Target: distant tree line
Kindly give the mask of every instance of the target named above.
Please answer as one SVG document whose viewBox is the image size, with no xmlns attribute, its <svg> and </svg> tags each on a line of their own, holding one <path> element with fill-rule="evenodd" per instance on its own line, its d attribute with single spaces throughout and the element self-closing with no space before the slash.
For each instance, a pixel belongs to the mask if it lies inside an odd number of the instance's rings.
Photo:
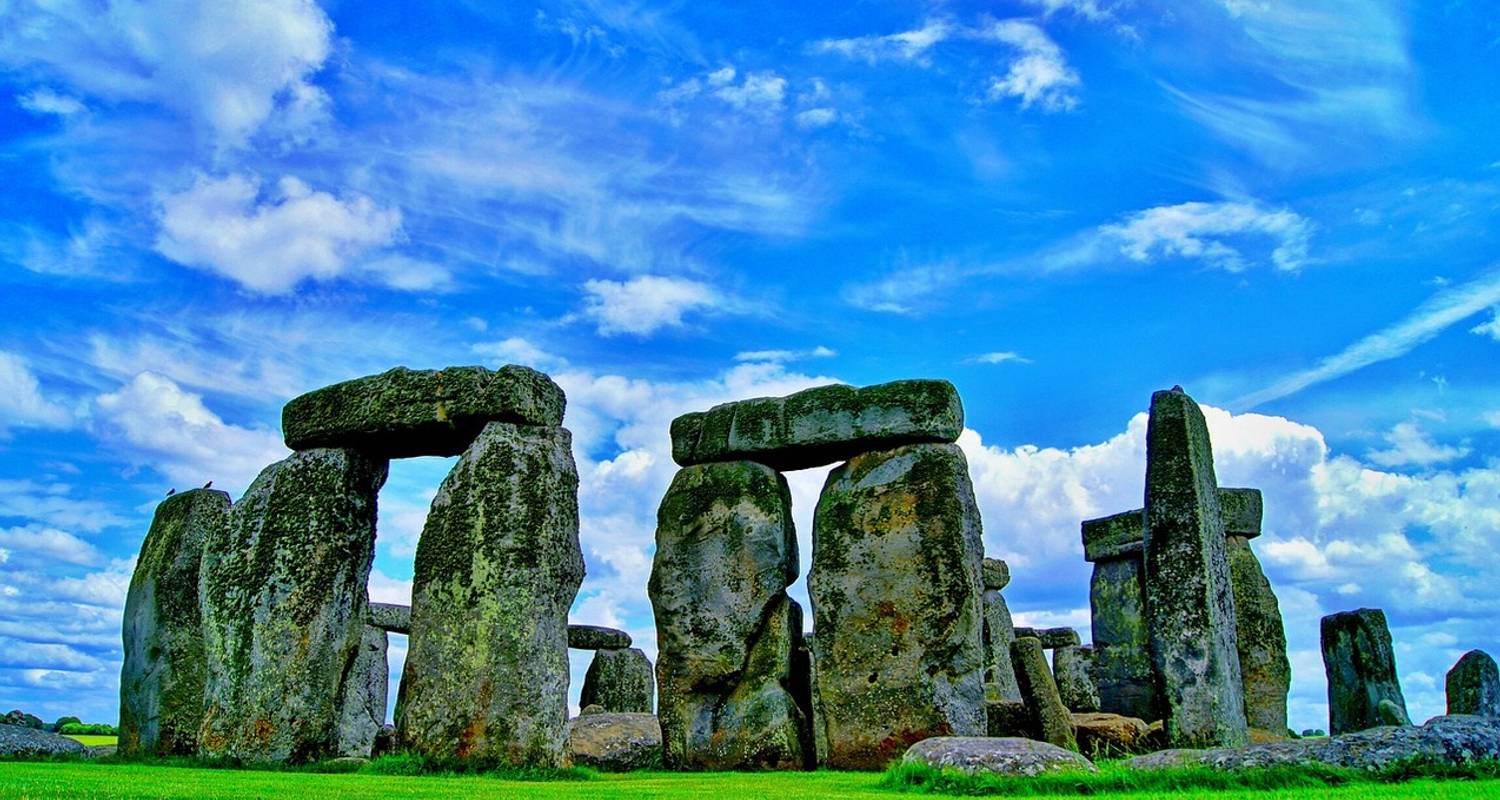
<svg viewBox="0 0 1500 800">
<path fill-rule="evenodd" d="M 100 723 L 83 723 L 77 716 L 64 716 L 52 723 L 47 723 L 35 715 L 18 710 L 13 710 L 0 717 L 0 724 L 12 725 L 60 733 L 66 735 L 119 735 L 115 725 Z"/>
</svg>

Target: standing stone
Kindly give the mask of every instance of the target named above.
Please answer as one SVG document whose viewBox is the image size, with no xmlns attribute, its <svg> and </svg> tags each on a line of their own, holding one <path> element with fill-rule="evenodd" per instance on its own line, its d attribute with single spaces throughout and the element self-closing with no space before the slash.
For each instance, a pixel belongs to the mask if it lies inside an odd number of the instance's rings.
<svg viewBox="0 0 1500 800">
<path fill-rule="evenodd" d="M 1144 571 L 1148 638 L 1166 715 L 1166 732 L 1172 747 L 1240 746 L 1249 742 L 1235 629 L 1235 610 L 1218 489 L 1206 421 L 1196 403 L 1179 389 L 1154 393 L 1147 435 L 1146 516 Z"/>
<path fill-rule="evenodd" d="M 1287 729 L 1287 700 L 1291 679 L 1285 633 L 1277 599 L 1246 537 L 1230 535 L 1226 543 L 1235 603 L 1238 650 L 1242 671 L 1245 710 L 1249 727 L 1282 735 Z"/>
<path fill-rule="evenodd" d="M 1012 645 L 1012 657 L 1026 707 L 1030 715 L 1033 736 L 1042 741 L 1073 751 L 1078 749 L 1071 717 L 1061 699 L 1051 671 L 1048 667 L 1041 642 L 1033 637 L 1020 637 Z"/>
<path fill-rule="evenodd" d="M 159 506 L 142 546 L 125 603 L 123 634 L 124 657 L 120 691 L 119 750 L 122 755 L 194 755 L 203 718 L 203 698 L 206 668 L 198 585 L 204 541 L 223 530 L 230 506 L 229 496 L 223 492 L 196 489 L 166 498 Z"/>
<path fill-rule="evenodd" d="M 1161 720 L 1154 670 L 1151 663 L 1149 638 L 1145 622 L 1145 601 L 1143 573 L 1144 510 L 1136 510 L 1083 522 L 1082 531 L 1086 559 L 1094 564 L 1090 593 L 1095 684 L 1099 693 L 1101 711 L 1148 720 Z"/>
<path fill-rule="evenodd" d="M 584 568 L 578 537 L 577 474 L 567 429 L 493 422 L 486 426 L 447 476 L 434 499 L 415 554 L 409 650 L 396 706 L 398 737 L 406 747 L 428 757 L 536 767 L 557 767 L 564 762 L 568 696 L 567 614 L 583 578 Z"/>
<path fill-rule="evenodd" d="M 659 508 L 654 563 L 648 587 L 658 635 L 657 676 L 664 765 L 672 769 L 802 769 L 813 757 L 808 720 L 811 711 L 797 703 L 791 664 L 802 634 L 802 610 L 784 593 L 798 573 L 797 545 L 791 514 L 790 492 L 783 476 L 769 468 L 746 460 L 685 467 L 678 472 Z"/>
<path fill-rule="evenodd" d="M 1013 622 L 1007 603 L 999 590 L 986 589 L 981 596 L 983 620 L 983 640 L 986 661 L 985 682 L 994 686 L 1000 700 L 1017 701 L 1021 700 L 1019 687 L 1010 656 L 1010 646 L 1015 638 Z"/>
<path fill-rule="evenodd" d="M 655 689 L 652 664 L 642 650 L 635 648 L 623 649 L 601 649 L 596 651 L 587 671 L 581 691 L 580 706 L 597 704 L 610 713 L 652 713 Z"/>
<path fill-rule="evenodd" d="M 631 636 L 625 631 L 601 626 L 572 624 L 568 626 L 568 647 L 574 649 L 598 650 L 630 648 L 632 641 Z"/>
<path fill-rule="evenodd" d="M 1089 647 L 1069 645 L 1055 649 L 1053 653 L 1053 673 L 1062 702 L 1069 711 L 1084 713 L 1098 712 L 1100 704 L 1099 696 L 1091 675 L 1093 652 Z"/>
<path fill-rule="evenodd" d="M 986 729 L 983 682 L 985 666 L 980 599 L 981 526 L 964 455 L 955 444 L 921 444 L 858 455 L 830 473 L 814 514 L 814 559 L 807 583 L 815 614 L 818 691 L 823 707 L 830 767 L 837 769 L 882 769 L 915 742 L 932 736 L 982 736 Z"/>
<path fill-rule="evenodd" d="M 206 543 L 200 578 L 200 600 L 203 609 L 207 672 L 204 721 L 198 742 L 202 755 L 268 762 L 319 760 L 337 754 L 345 682 L 357 658 L 367 619 L 366 586 L 373 555 L 377 494 L 387 475 L 387 463 L 351 450 L 317 449 L 298 452 L 264 469 L 229 513 L 228 525 Z"/>
<path fill-rule="evenodd" d="M 1446 676 L 1447 714 L 1452 715 L 1461 714 L 1491 716 L 1500 716 L 1500 673 L 1494 659 L 1484 651 L 1475 649 L 1464 654 Z"/>
<path fill-rule="evenodd" d="M 1406 716 L 1404 699 L 1396 671 L 1392 642 L 1384 612 L 1378 609 L 1363 608 L 1324 616 L 1321 622 L 1321 644 L 1327 679 L 1331 734 L 1335 735 L 1363 730 L 1383 724 L 1379 706 L 1388 699 L 1399 708 L 1401 718 Z"/>
<path fill-rule="evenodd" d="M 337 754 L 342 757 L 368 758 L 372 756 L 376 740 L 384 725 L 388 699 L 389 666 L 388 661 L 388 636 L 386 630 L 366 624 L 353 666 L 345 681 L 341 705 Z"/>
</svg>

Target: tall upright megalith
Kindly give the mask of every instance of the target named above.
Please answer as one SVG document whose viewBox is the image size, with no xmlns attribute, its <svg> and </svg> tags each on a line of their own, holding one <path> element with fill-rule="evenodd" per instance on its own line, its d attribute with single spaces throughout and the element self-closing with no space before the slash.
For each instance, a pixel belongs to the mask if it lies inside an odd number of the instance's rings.
<svg viewBox="0 0 1500 800">
<path fill-rule="evenodd" d="M 1147 629 L 1143 570 L 1144 510 L 1137 510 L 1082 522 L 1082 535 L 1086 560 L 1094 564 L 1090 587 L 1090 600 L 1094 654 L 1093 674 L 1102 711 L 1145 720 L 1158 720 L 1165 716 L 1160 706 Z"/>
<path fill-rule="evenodd" d="M 568 430 L 553 426 L 489 422 L 467 448 L 437 492 L 416 550 L 408 652 L 396 706 L 397 737 L 405 747 L 429 757 L 539 767 L 562 765 L 567 732 L 568 638 L 567 614 L 585 575 L 578 535 L 577 473 Z"/>
<path fill-rule="evenodd" d="M 838 769 L 880 769 L 916 741 L 935 736 L 979 736 L 987 730 L 982 679 L 987 661 L 982 643 L 981 580 L 981 525 L 964 454 L 955 444 L 916 444 L 854 456 L 829 474 L 814 516 L 814 555 L 807 586 L 815 614 L 817 683 L 828 748 L 828 766 Z"/>
<path fill-rule="evenodd" d="M 1476 649 L 1466 652 L 1445 676 L 1445 689 L 1448 715 L 1463 714 L 1489 716 L 1500 716 L 1500 669 L 1493 658 L 1485 651 Z"/>
<path fill-rule="evenodd" d="M 1235 622 L 1235 610 L 1219 496 L 1207 426 L 1199 406 L 1179 388 L 1154 393 L 1148 426 L 1145 502 L 1144 569 L 1147 627 L 1154 670 L 1166 714 L 1168 741 L 1175 747 L 1240 746 L 1248 740 Z"/>
<path fill-rule="evenodd" d="M 1226 550 L 1234 599 L 1237 645 L 1242 673 L 1246 717 L 1249 727 L 1280 735 L 1287 730 L 1287 701 L 1291 680 L 1285 632 L 1277 598 L 1250 544 L 1250 539 L 1260 536 L 1263 513 L 1262 495 L 1258 489 L 1220 488 L 1219 493 L 1226 536 Z"/>
<path fill-rule="evenodd" d="M 1010 581 L 1009 567 L 1004 560 L 985 558 L 982 562 L 982 585 L 981 606 L 983 618 L 983 643 L 986 658 L 985 683 L 994 685 L 993 691 L 1000 701 L 1016 702 L 1022 699 L 1011 657 L 1011 644 L 1015 638 L 1013 619 L 1002 591 Z"/>
<path fill-rule="evenodd" d="M 1397 674 L 1391 637 L 1385 615 L 1380 609 L 1362 608 L 1324 616 L 1321 621 L 1321 645 L 1326 673 L 1331 735 L 1350 733 L 1385 724 L 1408 722 L 1404 698 Z M 1382 713 L 1381 704 L 1386 703 L 1387 711 Z"/>
<path fill-rule="evenodd" d="M 201 754 L 255 761 L 311 761 L 337 754 L 344 684 L 358 653 L 366 622 L 366 585 L 373 555 L 377 492 L 387 476 L 387 462 L 352 450 L 328 448 L 300 451 L 266 468 L 230 510 L 227 524 L 206 541 L 199 582 L 206 652 L 205 714 L 199 740 Z"/>
<path fill-rule="evenodd" d="M 784 478 L 771 468 L 749 461 L 726 461 L 685 467 L 678 472 L 659 508 L 655 555 L 648 589 L 655 617 L 658 645 L 658 717 L 662 731 L 664 764 L 673 769 L 803 769 L 813 756 L 809 724 L 810 710 L 799 705 L 794 694 L 793 658 L 802 638 L 802 610 L 784 592 L 798 573 L 797 545 L 791 514 L 789 489 Z"/>
<path fill-rule="evenodd" d="M 359 648 L 345 680 L 340 702 L 340 720 L 336 752 L 339 756 L 369 758 L 372 754 L 376 739 L 384 725 L 388 699 L 389 668 L 388 659 L 388 636 L 386 630 L 367 624 L 362 632 Z"/>
<path fill-rule="evenodd" d="M 224 492 L 196 489 L 169 497 L 159 505 L 140 552 L 126 598 L 123 629 L 124 655 L 120 686 L 119 749 L 122 755 L 195 755 L 199 731 L 203 718 L 206 667 L 198 589 L 200 566 L 205 541 L 225 526 L 231 499 Z"/>
</svg>

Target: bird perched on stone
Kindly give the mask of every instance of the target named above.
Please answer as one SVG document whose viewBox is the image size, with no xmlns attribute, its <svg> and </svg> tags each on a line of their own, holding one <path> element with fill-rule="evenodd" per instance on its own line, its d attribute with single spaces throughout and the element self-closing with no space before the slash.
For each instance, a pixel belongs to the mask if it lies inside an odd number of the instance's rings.
<svg viewBox="0 0 1500 800">
<path fill-rule="evenodd" d="M 171 496 L 174 495 L 176 491 L 174 486 L 174 488 L 170 488 L 168 492 L 167 491 L 167 496 Z"/>
<path fill-rule="evenodd" d="M 207 489 L 211 488 L 213 482 L 214 481 L 210 480 L 201 488 Z"/>
</svg>

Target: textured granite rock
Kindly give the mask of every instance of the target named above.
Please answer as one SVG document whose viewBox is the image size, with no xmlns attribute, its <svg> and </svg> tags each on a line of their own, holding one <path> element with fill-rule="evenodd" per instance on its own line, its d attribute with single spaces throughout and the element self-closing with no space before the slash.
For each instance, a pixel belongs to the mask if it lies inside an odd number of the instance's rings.
<svg viewBox="0 0 1500 800">
<path fill-rule="evenodd" d="M 1206 422 L 1197 404 L 1178 388 L 1153 394 L 1147 434 L 1146 527 L 1144 542 L 1144 577 L 1147 630 L 1160 696 L 1165 705 L 1167 735 L 1173 746 L 1237 746 L 1248 741 L 1236 632 L 1235 610 L 1220 502 Z"/>
<path fill-rule="evenodd" d="M 577 476 L 568 430 L 494 422 L 488 424 L 446 477 L 434 499 L 415 554 L 411 631 L 395 717 L 402 746 L 433 759 L 465 758 L 481 762 L 538 767 L 559 767 L 564 761 L 568 697 L 567 616 L 585 572 L 578 536 Z"/>
<path fill-rule="evenodd" d="M 359 651 L 367 617 L 366 588 L 374 547 L 377 494 L 386 477 L 387 463 L 352 450 L 316 449 L 298 452 L 262 471 L 229 513 L 228 524 L 205 542 L 199 593 L 203 612 L 206 661 L 205 714 L 199 737 L 200 755 L 262 762 L 306 762 L 337 756 L 344 684 Z"/>
<path fill-rule="evenodd" d="M 83 755 L 88 751 L 85 746 L 74 740 L 64 736 L 30 727 L 5 724 L 0 724 L 0 757 L 15 757 L 65 755 Z"/>
<path fill-rule="evenodd" d="M 1078 747 L 1070 714 L 1062 702 L 1039 640 L 1033 637 L 1020 637 L 1012 645 L 1012 656 L 1024 701 L 1030 715 L 1033 737 L 1065 749 L 1077 751 Z"/>
<path fill-rule="evenodd" d="M 352 666 L 345 679 L 341 702 L 339 733 L 336 751 L 340 757 L 370 758 L 373 754 L 375 743 L 384 725 L 388 699 L 388 638 L 386 630 L 366 625 L 363 632 L 361 642 Z"/>
<path fill-rule="evenodd" d="M 828 766 L 838 769 L 883 769 L 912 743 L 933 736 L 982 734 L 986 727 L 983 690 L 985 664 L 980 597 L 981 524 L 963 452 L 954 444 L 920 444 L 855 456 L 829 474 L 815 511 L 812 566 L 807 583 L 815 614 L 818 687 L 828 745 Z"/>
<path fill-rule="evenodd" d="M 841 462 L 865 452 L 916 443 L 944 443 L 956 441 L 963 428 L 963 411 L 957 392 L 946 380 L 906 380 L 861 388 L 839 385 L 816 387 L 784 397 L 752 399 L 718 405 L 708 411 L 685 414 L 672 422 L 673 458 L 681 466 L 723 461 L 752 460 L 783 471 L 810 468 Z"/>
<path fill-rule="evenodd" d="M 1237 646 L 1241 666 L 1245 711 L 1249 727 L 1273 731 L 1287 731 L 1287 700 L 1291 682 L 1291 672 L 1283 623 L 1278 601 L 1246 537 L 1231 534 L 1226 541 L 1226 556 L 1229 563 L 1234 598 Z"/>
<path fill-rule="evenodd" d="M 810 765 L 813 753 L 808 709 L 797 702 L 791 664 L 803 631 L 801 609 L 784 593 L 798 573 L 797 543 L 791 516 L 791 500 L 785 478 L 770 468 L 747 460 L 686 467 L 678 472 L 658 510 L 655 556 L 648 591 L 653 606 L 658 640 L 658 714 L 662 731 L 664 764 L 671 769 L 801 769 Z"/>
<path fill-rule="evenodd" d="M 368 604 L 369 613 L 366 624 L 390 633 L 409 634 L 411 623 L 411 606 L 405 605 L 372 602 Z"/>
<path fill-rule="evenodd" d="M 568 626 L 568 646 L 573 649 L 596 650 L 629 648 L 633 642 L 630 634 L 621 630 L 601 626 L 572 624 Z"/>
<path fill-rule="evenodd" d="M 910 747 L 903 758 L 905 762 L 961 771 L 966 773 L 1023 776 L 1035 776 L 1043 773 L 1069 771 L 1096 772 L 1098 768 L 1078 753 L 1043 742 L 1025 738 L 965 737 L 934 737 L 916 743 Z"/>
<path fill-rule="evenodd" d="M 203 548 L 211 533 L 220 532 L 226 524 L 231 500 L 224 492 L 196 489 L 170 496 L 158 506 L 140 551 L 125 603 L 123 631 L 123 660 L 120 683 L 119 748 L 127 756 L 175 755 L 188 756 L 196 754 L 199 729 L 203 721 L 206 670 L 201 611 L 198 588 Z"/>
<path fill-rule="evenodd" d="M 1445 684 L 1448 714 L 1500 716 L 1500 673 L 1494 659 L 1483 650 L 1471 650 L 1463 655 L 1446 676 Z"/>
<path fill-rule="evenodd" d="M 1161 719 L 1163 715 L 1158 697 L 1145 620 L 1145 601 L 1141 559 L 1138 550 L 1134 555 L 1100 560 L 1095 563 L 1090 586 L 1090 599 L 1094 653 L 1093 677 L 1099 694 L 1101 711 L 1145 719 Z"/>
<path fill-rule="evenodd" d="M 1263 498 L 1260 490 L 1252 488 L 1232 488 L 1220 487 L 1218 492 L 1221 512 L 1221 518 L 1226 536 L 1249 539 L 1261 536 L 1263 515 Z"/>
<path fill-rule="evenodd" d="M 1400 707 L 1400 717 L 1406 717 L 1404 697 L 1398 680 L 1391 637 L 1384 613 L 1378 609 L 1363 608 L 1324 616 L 1321 622 L 1321 643 L 1327 680 L 1331 733 L 1335 735 L 1363 730 L 1383 724 L 1379 706 L 1382 701 L 1388 700 Z"/>
<path fill-rule="evenodd" d="M 1016 638 L 1028 637 L 1038 639 L 1044 649 L 1051 650 L 1066 647 L 1074 647 L 1081 644 L 1081 638 L 1075 629 L 1063 627 L 1040 629 L 1028 627 L 1017 627 L 1014 632 Z"/>
<path fill-rule="evenodd" d="M 1009 584 L 1011 577 L 1008 565 L 1003 559 L 983 558 L 981 564 L 981 572 L 982 588 L 987 591 L 1001 591 Z"/>
<path fill-rule="evenodd" d="M 1093 650 L 1089 647 L 1071 645 L 1055 649 L 1053 653 L 1053 672 L 1061 700 L 1066 708 L 1075 712 L 1099 712 L 1100 699 L 1091 675 L 1093 656 Z"/>
<path fill-rule="evenodd" d="M 569 734 L 567 751 L 572 765 L 609 772 L 619 772 L 660 768 L 662 764 L 662 734 L 657 718 L 650 713 L 596 713 L 571 720 L 568 727 Z"/>
<path fill-rule="evenodd" d="M 1147 748 L 1147 738 L 1148 726 L 1146 722 L 1137 718 L 1107 713 L 1075 713 L 1071 715 L 1079 750 L 1093 759 L 1104 757 L 1113 757 L 1144 752 Z"/>
<path fill-rule="evenodd" d="M 564 392 L 546 375 L 526 367 L 511 365 L 493 371 L 480 366 L 454 367 L 438 370 L 413 370 L 402 367 L 318 389 L 293 399 L 283 409 L 283 429 L 286 445 L 294 451 L 326 446 L 359 449 L 377 458 L 460 455 L 490 421 L 553 427 L 561 425 L 565 404 Z"/>
<path fill-rule="evenodd" d="M 1010 646 L 1015 638 L 1013 621 L 1007 603 L 999 590 L 988 589 L 981 594 L 981 604 L 984 622 L 983 629 L 983 643 L 985 650 L 985 684 L 994 686 L 1001 699 L 1019 701 L 1021 697 L 1010 656 Z"/>
<path fill-rule="evenodd" d="M 655 693 L 653 666 L 642 650 L 634 648 L 626 649 L 600 649 L 596 651 L 585 676 L 580 698 L 580 705 L 596 704 L 613 713 L 652 713 Z"/>
<path fill-rule="evenodd" d="M 993 737 L 1030 737 L 1032 733 L 1032 724 L 1031 715 L 1023 701 L 1003 698 L 993 684 L 986 684 L 986 710 L 987 724 L 986 735 Z"/>
</svg>

